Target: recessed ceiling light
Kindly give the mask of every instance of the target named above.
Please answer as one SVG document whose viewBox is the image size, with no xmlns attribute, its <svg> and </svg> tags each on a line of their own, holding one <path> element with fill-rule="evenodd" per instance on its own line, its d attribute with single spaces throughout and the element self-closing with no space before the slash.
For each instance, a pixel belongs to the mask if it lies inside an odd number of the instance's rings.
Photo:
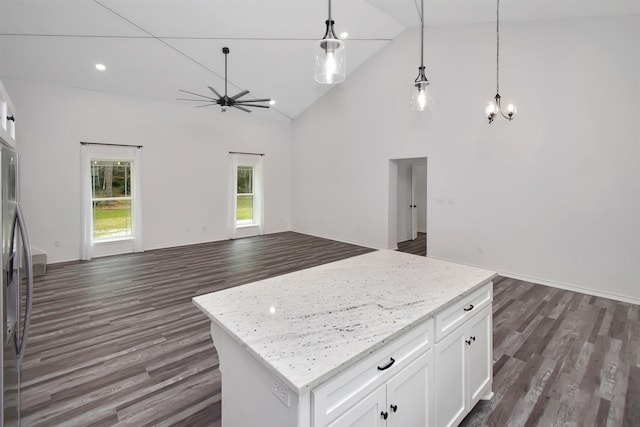
<svg viewBox="0 0 640 427">
<path fill-rule="evenodd" d="M 276 103 L 277 102 L 273 99 L 272 98 L 269 102 L 270 105 L 275 105 Z"/>
<path fill-rule="evenodd" d="M 349 33 L 347 32 L 343 32 L 340 34 L 340 38 L 343 39 L 347 39 L 349 35 Z"/>
<path fill-rule="evenodd" d="M 104 71 L 106 70 L 106 66 L 103 64 L 99 63 L 98 62 L 95 66 L 96 69 L 100 71 Z"/>
</svg>

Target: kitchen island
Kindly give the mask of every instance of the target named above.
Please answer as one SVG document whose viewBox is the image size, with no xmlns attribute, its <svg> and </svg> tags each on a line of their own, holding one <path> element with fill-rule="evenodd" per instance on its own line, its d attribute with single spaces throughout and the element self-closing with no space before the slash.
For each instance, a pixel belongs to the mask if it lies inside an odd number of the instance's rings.
<svg viewBox="0 0 640 427">
<path fill-rule="evenodd" d="M 196 297 L 193 302 L 211 319 L 211 334 L 218 353 L 222 384 L 222 423 L 223 427 L 274 426 L 393 426 L 457 424 L 478 400 L 491 398 L 491 324 L 492 280 L 497 274 L 491 271 L 398 252 L 384 250 Z"/>
</svg>

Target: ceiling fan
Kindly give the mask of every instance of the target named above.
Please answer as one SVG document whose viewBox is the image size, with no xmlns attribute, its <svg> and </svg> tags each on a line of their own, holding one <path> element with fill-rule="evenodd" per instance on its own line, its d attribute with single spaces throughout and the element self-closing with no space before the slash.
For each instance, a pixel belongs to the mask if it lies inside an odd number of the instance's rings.
<svg viewBox="0 0 640 427">
<path fill-rule="evenodd" d="M 252 112 L 246 107 L 270 108 L 270 105 L 260 104 L 265 102 L 271 104 L 272 100 L 268 98 L 258 99 L 249 99 L 241 100 L 241 98 L 251 92 L 248 90 L 244 90 L 231 97 L 227 95 L 227 56 L 230 51 L 228 47 L 223 47 L 222 51 L 225 56 L 225 88 L 224 95 L 222 95 L 211 86 L 207 86 L 212 93 L 216 95 L 217 99 L 212 97 L 195 93 L 180 89 L 181 92 L 200 97 L 200 99 L 194 99 L 178 98 L 178 100 L 189 101 L 204 102 L 205 104 L 196 106 L 196 108 L 218 105 L 220 104 L 222 112 L 226 111 L 228 107 L 236 108 L 246 112 Z"/>
</svg>

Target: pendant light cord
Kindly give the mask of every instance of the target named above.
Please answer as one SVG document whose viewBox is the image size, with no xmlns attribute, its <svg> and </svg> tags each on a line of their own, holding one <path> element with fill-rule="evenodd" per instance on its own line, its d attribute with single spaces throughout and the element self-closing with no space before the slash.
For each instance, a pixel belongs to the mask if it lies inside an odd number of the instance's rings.
<svg viewBox="0 0 640 427">
<path fill-rule="evenodd" d="M 424 67 L 424 63 L 423 59 L 424 55 L 424 0 L 421 0 L 421 12 L 420 16 L 421 22 L 421 67 Z"/>
<path fill-rule="evenodd" d="M 328 21 L 331 21 L 332 20 L 331 15 L 331 0 L 328 0 Z"/>
<path fill-rule="evenodd" d="M 421 6 L 419 9 L 417 2 L 417 0 L 414 0 L 414 4 L 416 7 L 416 9 L 420 18 L 421 26 L 421 67 L 424 67 L 424 59 L 423 61 L 424 55 L 424 0 L 421 0 Z"/>
<path fill-rule="evenodd" d="M 496 51 L 496 94 L 500 93 L 499 92 L 499 45 L 500 47 L 499 38 L 499 0 L 497 0 L 496 17 L 496 38 L 497 42 Z"/>
</svg>

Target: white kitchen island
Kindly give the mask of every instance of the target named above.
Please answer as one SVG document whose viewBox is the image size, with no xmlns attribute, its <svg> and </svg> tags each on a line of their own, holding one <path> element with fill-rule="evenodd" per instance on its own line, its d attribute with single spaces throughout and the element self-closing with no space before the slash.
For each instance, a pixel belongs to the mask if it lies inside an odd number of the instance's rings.
<svg viewBox="0 0 640 427">
<path fill-rule="evenodd" d="M 394 426 L 457 425 L 479 399 L 491 398 L 492 373 L 491 310 L 492 280 L 497 274 L 491 271 L 398 252 L 379 251 L 196 297 L 193 302 L 211 319 L 211 334 L 218 353 L 222 383 L 222 427 Z"/>
</svg>

